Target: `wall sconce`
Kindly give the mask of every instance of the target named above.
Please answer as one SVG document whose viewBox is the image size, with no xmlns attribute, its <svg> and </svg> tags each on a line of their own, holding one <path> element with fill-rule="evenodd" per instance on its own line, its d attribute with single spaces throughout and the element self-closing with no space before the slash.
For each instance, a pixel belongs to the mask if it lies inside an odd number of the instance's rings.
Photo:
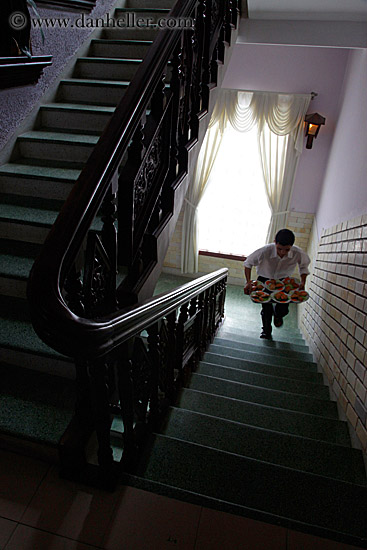
<svg viewBox="0 0 367 550">
<path fill-rule="evenodd" d="M 305 116 L 305 134 L 307 137 L 306 149 L 311 149 L 312 147 L 313 139 L 317 137 L 320 129 L 320 126 L 325 124 L 325 118 L 317 113 L 313 113 Z"/>
</svg>

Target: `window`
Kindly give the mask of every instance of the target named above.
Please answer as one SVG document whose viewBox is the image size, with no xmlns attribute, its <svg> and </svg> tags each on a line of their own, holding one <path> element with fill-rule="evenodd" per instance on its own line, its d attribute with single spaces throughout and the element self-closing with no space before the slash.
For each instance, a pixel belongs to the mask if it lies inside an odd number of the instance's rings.
<svg viewBox="0 0 367 550">
<path fill-rule="evenodd" d="M 200 203 L 198 212 L 199 220 L 199 249 L 227 254 L 246 255 L 265 244 L 271 213 L 266 194 L 262 171 L 257 138 L 257 126 L 248 132 L 237 132 L 230 124 L 225 131 L 220 148 L 212 170 L 206 193 Z"/>
</svg>

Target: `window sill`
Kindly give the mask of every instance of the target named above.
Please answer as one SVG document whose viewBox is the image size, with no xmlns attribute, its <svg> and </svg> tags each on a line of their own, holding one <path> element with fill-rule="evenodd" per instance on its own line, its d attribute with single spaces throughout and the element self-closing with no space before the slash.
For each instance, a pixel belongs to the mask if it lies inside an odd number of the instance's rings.
<svg viewBox="0 0 367 550">
<path fill-rule="evenodd" d="M 199 250 L 199 255 L 206 256 L 214 257 L 223 259 L 227 259 L 235 261 L 245 261 L 247 257 L 242 255 L 237 255 L 221 253 L 214 252 L 203 250 Z"/>
</svg>

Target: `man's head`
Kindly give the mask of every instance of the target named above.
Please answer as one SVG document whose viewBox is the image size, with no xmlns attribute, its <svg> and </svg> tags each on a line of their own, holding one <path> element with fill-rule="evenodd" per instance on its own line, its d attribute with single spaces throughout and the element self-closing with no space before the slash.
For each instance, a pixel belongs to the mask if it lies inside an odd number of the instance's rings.
<svg viewBox="0 0 367 550">
<path fill-rule="evenodd" d="M 295 236 L 293 232 L 287 229 L 282 229 L 277 232 L 275 239 L 275 243 L 278 256 L 283 257 L 287 256 L 290 250 L 293 245 L 295 240 Z"/>
</svg>

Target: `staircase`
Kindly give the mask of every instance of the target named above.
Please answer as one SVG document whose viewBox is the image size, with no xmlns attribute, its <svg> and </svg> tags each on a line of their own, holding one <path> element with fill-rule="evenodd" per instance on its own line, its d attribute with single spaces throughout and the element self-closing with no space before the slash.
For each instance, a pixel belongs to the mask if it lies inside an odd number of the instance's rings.
<svg viewBox="0 0 367 550">
<path fill-rule="evenodd" d="M 296 326 L 278 329 L 272 342 L 260 340 L 256 322 L 246 315 L 246 329 L 243 316 L 228 317 L 188 383 L 182 390 L 176 403 L 160 430 L 154 434 L 135 474 L 128 481 L 147 489 L 191 502 L 277 524 L 363 547 L 367 546 L 367 478 L 361 451 L 352 447 L 346 422 L 339 420 L 336 403 L 330 400 L 328 390 Z"/>
<path fill-rule="evenodd" d="M 46 346 L 36 335 L 31 325 L 26 298 L 26 286 L 31 267 L 64 201 L 67 197 L 117 105 L 121 99 L 156 34 L 154 29 L 127 29 L 109 28 L 102 31 L 100 36 L 91 40 L 87 56 L 76 59 L 72 75 L 60 81 L 53 100 L 41 106 L 34 127 L 18 136 L 11 159 L 0 167 L 0 363 L 1 375 L 0 404 L 0 431 L 3 443 L 17 447 L 20 438 L 31 447 L 57 460 L 57 445 L 72 417 L 74 405 L 72 379 L 75 375 L 72 361 Z M 126 8 L 116 8 L 114 18 L 126 17 L 129 9 L 142 17 L 160 18 L 167 15 L 174 0 L 129 0 Z M 93 229 L 99 230 L 98 219 Z"/>
</svg>

